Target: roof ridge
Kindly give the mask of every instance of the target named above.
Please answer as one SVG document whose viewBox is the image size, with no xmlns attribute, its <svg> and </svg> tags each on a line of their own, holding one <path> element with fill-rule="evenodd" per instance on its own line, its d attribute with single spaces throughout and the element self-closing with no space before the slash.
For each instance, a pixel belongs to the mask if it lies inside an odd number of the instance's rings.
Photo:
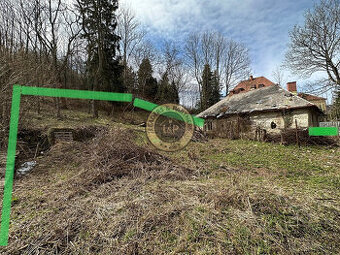
<svg viewBox="0 0 340 255">
<path fill-rule="evenodd" d="M 298 92 L 298 95 L 301 94 L 309 96 L 318 97 L 316 98 L 326 99 L 326 98 L 312 94 L 307 93 L 303 92 Z"/>
</svg>

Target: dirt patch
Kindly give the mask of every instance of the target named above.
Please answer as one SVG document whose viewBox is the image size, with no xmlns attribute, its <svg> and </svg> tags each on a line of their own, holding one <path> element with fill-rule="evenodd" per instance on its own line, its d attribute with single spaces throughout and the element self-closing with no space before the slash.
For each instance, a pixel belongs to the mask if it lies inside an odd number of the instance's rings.
<svg viewBox="0 0 340 255">
<path fill-rule="evenodd" d="M 23 154 L 27 154 L 31 155 L 35 153 L 36 151 L 37 150 L 42 151 L 47 150 L 50 146 L 48 142 L 47 136 L 42 129 L 20 129 L 18 132 L 17 147 L 20 151 Z"/>
</svg>

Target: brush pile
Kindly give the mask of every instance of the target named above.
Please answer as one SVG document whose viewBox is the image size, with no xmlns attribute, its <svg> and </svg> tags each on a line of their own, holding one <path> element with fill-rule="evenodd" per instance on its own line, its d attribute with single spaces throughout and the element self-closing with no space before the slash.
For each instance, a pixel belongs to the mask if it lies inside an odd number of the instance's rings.
<svg viewBox="0 0 340 255">
<path fill-rule="evenodd" d="M 208 137 L 207 136 L 203 131 L 202 129 L 196 128 L 195 128 L 193 136 L 191 140 L 194 142 L 206 142 L 208 141 Z"/>
<path fill-rule="evenodd" d="M 153 151 L 136 145 L 134 141 L 136 138 L 132 131 L 123 129 L 114 131 L 100 133 L 89 145 L 83 159 L 83 169 L 76 181 L 72 180 L 73 185 L 87 187 L 95 187 L 104 183 L 111 182 L 122 177 L 133 178 L 155 179 L 164 178 L 168 180 L 184 180 L 193 175 L 193 170 L 178 166 L 168 158 Z"/>
<path fill-rule="evenodd" d="M 312 145 L 337 146 L 338 142 L 337 138 L 332 137 L 320 136 L 309 136 L 308 131 L 307 129 L 297 129 L 299 130 L 291 129 L 286 129 L 281 131 L 281 134 L 274 135 L 272 134 L 267 134 L 266 139 L 267 142 L 271 142 L 280 143 L 287 145 L 294 144 L 298 144 L 303 146 Z"/>
</svg>

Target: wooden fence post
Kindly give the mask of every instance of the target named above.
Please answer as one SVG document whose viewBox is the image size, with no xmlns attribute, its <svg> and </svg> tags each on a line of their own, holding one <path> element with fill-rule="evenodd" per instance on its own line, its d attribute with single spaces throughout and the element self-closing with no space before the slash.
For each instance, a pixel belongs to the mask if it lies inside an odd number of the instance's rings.
<svg viewBox="0 0 340 255">
<path fill-rule="evenodd" d="M 297 119 L 295 119 L 295 126 L 296 138 L 296 142 L 298 146 L 299 148 L 300 146 L 299 139 L 298 130 Z"/>
</svg>

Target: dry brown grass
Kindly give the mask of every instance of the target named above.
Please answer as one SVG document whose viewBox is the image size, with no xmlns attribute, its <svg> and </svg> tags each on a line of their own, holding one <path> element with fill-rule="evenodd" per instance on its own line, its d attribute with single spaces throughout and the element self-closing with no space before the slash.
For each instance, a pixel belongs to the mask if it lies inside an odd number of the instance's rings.
<svg viewBox="0 0 340 255">
<path fill-rule="evenodd" d="M 218 170 L 224 175 L 209 174 L 208 169 L 203 176 L 204 168 L 210 168 L 199 152 L 193 150 L 186 153 L 191 160 L 184 168 L 179 160 L 162 155 L 151 149 L 136 145 L 136 136 L 131 130 L 115 129 L 100 134 L 92 140 L 82 143 L 62 143 L 54 145 L 45 157 L 38 160 L 38 166 L 31 174 L 16 181 L 11 222 L 9 246 L 1 248 L 2 254 L 319 254 L 330 254 L 339 252 L 340 232 L 339 210 L 324 203 L 300 199 L 283 190 L 274 183 L 256 182 L 257 174 L 244 169 L 240 170 L 226 166 Z M 216 148 L 216 153 L 223 151 Z M 193 143 L 196 149 L 198 143 Z"/>
</svg>

